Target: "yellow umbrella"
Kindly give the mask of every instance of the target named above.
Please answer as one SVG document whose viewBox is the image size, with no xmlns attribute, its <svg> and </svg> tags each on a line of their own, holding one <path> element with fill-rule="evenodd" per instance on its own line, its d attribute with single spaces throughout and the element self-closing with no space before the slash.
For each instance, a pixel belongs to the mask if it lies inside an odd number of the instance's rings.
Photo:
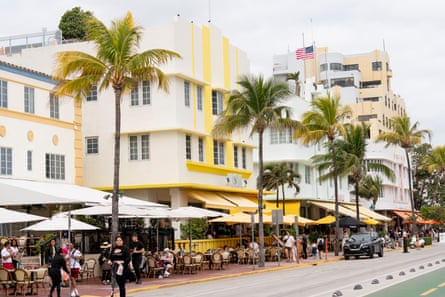
<svg viewBox="0 0 445 297">
<path fill-rule="evenodd" d="M 304 217 L 298 216 L 298 225 L 301 226 L 311 225 L 315 225 L 317 223 L 314 221 Z M 283 217 L 283 223 L 287 225 L 293 225 L 295 222 L 295 215 L 287 215 Z"/>
<path fill-rule="evenodd" d="M 382 223 L 378 221 L 371 218 L 367 218 L 369 219 L 362 220 L 362 222 L 368 225 L 375 225 L 380 224 Z"/>
<path fill-rule="evenodd" d="M 320 224 L 330 224 L 336 221 L 336 218 L 334 216 L 330 215 L 326 216 L 315 221 L 315 223 Z"/>
</svg>

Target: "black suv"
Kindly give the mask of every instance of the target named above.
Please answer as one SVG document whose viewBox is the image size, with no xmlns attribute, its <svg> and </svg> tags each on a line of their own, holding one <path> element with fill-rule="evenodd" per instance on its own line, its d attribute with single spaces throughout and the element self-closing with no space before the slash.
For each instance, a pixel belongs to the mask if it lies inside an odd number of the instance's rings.
<svg viewBox="0 0 445 297">
<path fill-rule="evenodd" d="M 383 257 L 383 239 L 379 238 L 376 232 L 364 232 L 352 234 L 350 238 L 345 241 L 343 248 L 343 253 L 345 260 L 349 260 L 349 256 L 355 256 L 357 259 L 361 256 L 368 256 L 369 258 L 373 258 L 375 253 L 377 253 L 379 257 Z"/>
</svg>

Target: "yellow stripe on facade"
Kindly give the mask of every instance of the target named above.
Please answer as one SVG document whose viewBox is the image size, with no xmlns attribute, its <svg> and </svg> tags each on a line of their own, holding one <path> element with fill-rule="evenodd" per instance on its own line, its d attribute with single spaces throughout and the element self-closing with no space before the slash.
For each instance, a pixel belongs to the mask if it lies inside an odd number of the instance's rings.
<svg viewBox="0 0 445 297">
<path fill-rule="evenodd" d="M 9 77 L 4 77 L 0 76 L 0 80 L 2 80 L 18 84 L 21 86 L 34 88 L 35 89 L 39 89 L 44 91 L 53 92 L 55 91 L 52 88 L 55 85 L 51 85 L 51 88 L 48 88 L 42 87 L 42 85 L 38 85 L 29 83 L 22 81 L 12 79 Z M 30 79 L 32 79 L 31 77 Z"/>
<path fill-rule="evenodd" d="M 192 76 L 195 77 L 195 37 L 194 33 L 195 29 L 194 27 L 194 23 L 190 23 L 191 33 L 191 60 Z M 197 102 L 196 89 L 196 85 L 194 85 L 190 87 L 192 87 L 193 109 L 193 126 L 195 130 L 197 127 Z"/>
<path fill-rule="evenodd" d="M 74 181 L 76 185 L 83 185 L 83 141 L 82 128 L 80 123 L 82 123 L 82 101 L 78 100 L 73 102 L 74 108 L 74 122 L 76 123 L 74 127 L 74 146 L 75 168 L 75 181 Z"/>
<path fill-rule="evenodd" d="M 8 109 L 6 109 L 0 108 L 0 116 L 22 120 L 51 126 L 68 129 L 73 129 L 73 123 L 50 118 L 28 113 L 21 112 Z"/>
</svg>

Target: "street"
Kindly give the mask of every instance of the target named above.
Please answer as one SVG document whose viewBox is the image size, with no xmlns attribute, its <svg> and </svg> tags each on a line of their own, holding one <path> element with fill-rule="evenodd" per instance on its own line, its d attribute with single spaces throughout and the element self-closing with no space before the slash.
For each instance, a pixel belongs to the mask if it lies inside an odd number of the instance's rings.
<svg viewBox="0 0 445 297">
<path fill-rule="evenodd" d="M 214 297 L 237 296 L 254 296 L 258 297 L 291 296 L 318 297 L 327 296 L 331 297 L 336 291 L 340 291 L 342 295 L 354 297 L 365 296 L 413 278 L 417 278 L 424 274 L 445 267 L 445 255 L 444 246 L 437 244 L 430 248 L 415 250 L 410 250 L 408 254 L 398 250 L 385 253 L 384 257 L 371 259 L 363 258 L 358 260 L 354 259 L 347 261 L 341 260 L 336 262 L 315 266 L 303 267 L 225 279 L 159 289 L 128 294 L 135 297 L 150 296 L 178 296 L 187 297 L 210 296 Z M 403 294 L 404 297 L 420 295 Z M 353 288 L 360 285 L 362 289 Z M 398 296 L 396 295 L 380 295 L 384 296 Z"/>
</svg>

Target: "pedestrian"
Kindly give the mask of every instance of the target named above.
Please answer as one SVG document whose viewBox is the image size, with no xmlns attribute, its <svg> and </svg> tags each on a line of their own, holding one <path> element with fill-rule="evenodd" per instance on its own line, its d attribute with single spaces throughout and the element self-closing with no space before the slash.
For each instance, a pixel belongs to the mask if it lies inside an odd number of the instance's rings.
<svg viewBox="0 0 445 297">
<path fill-rule="evenodd" d="M 314 242 L 312 245 L 312 255 L 313 259 L 316 259 L 317 253 L 317 246 Z"/>
<path fill-rule="evenodd" d="M 286 234 L 283 239 L 285 248 L 285 253 L 287 258 L 287 262 L 292 262 L 293 260 L 293 248 L 295 245 L 295 238 L 291 235 L 289 231 L 286 231 Z"/>
<path fill-rule="evenodd" d="M 5 268 L 9 270 L 13 270 L 14 269 L 13 260 L 13 252 L 11 248 L 11 245 L 9 241 L 6 241 L 2 250 L 1 251 L 2 264 L 3 268 Z"/>
<path fill-rule="evenodd" d="M 15 238 L 11 240 L 11 249 L 13 254 L 13 258 L 12 259 L 14 268 L 19 268 L 18 266 L 18 262 L 17 257 L 19 253 L 19 249 L 17 240 Z"/>
<path fill-rule="evenodd" d="M 69 261 L 71 276 L 71 283 L 72 289 L 71 296 L 74 296 L 79 297 L 80 295 L 77 288 L 77 278 L 79 277 L 79 273 L 81 268 L 80 261 L 81 256 L 82 258 L 82 254 L 76 245 L 75 247 L 73 243 L 69 243 Z"/>
<path fill-rule="evenodd" d="M 324 238 L 320 236 L 317 240 L 317 245 L 319 257 L 320 260 L 322 257 L 322 252 L 323 252 L 325 247 Z"/>
<path fill-rule="evenodd" d="M 68 275 L 69 271 L 66 264 L 65 255 L 61 253 L 61 249 L 57 248 L 53 256 L 51 261 L 51 265 L 49 269 L 49 275 L 51 279 L 51 285 L 50 292 L 48 297 L 52 297 L 52 295 L 55 289 L 57 293 L 57 297 L 61 297 L 61 283 L 63 279 L 62 276 L 65 272 L 68 277 Z"/>
<path fill-rule="evenodd" d="M 122 237 L 117 236 L 115 241 L 115 245 L 112 249 L 110 256 L 110 260 L 112 264 L 113 273 L 114 273 L 116 281 L 119 287 L 120 297 L 126 297 L 126 290 L 125 286 L 126 278 L 126 274 L 128 270 L 128 265 L 130 261 L 131 256 L 128 248 L 124 246 Z M 113 292 L 112 295 L 113 297 Z"/>
<path fill-rule="evenodd" d="M 140 284 L 142 283 L 141 278 L 141 267 L 142 257 L 145 251 L 144 247 L 142 242 L 138 240 L 138 236 L 137 233 L 133 233 L 130 248 L 132 263 L 133 268 L 135 272 L 136 280 L 136 284 Z"/>
<path fill-rule="evenodd" d="M 100 247 L 102 250 L 98 260 L 99 264 L 102 269 L 102 283 L 105 285 L 110 284 L 111 280 L 111 265 L 109 262 L 111 243 L 110 245 L 107 241 L 102 243 Z"/>
<path fill-rule="evenodd" d="M 302 238 L 302 257 L 303 259 L 307 259 L 307 254 L 308 240 L 307 236 L 303 231 Z"/>
</svg>

